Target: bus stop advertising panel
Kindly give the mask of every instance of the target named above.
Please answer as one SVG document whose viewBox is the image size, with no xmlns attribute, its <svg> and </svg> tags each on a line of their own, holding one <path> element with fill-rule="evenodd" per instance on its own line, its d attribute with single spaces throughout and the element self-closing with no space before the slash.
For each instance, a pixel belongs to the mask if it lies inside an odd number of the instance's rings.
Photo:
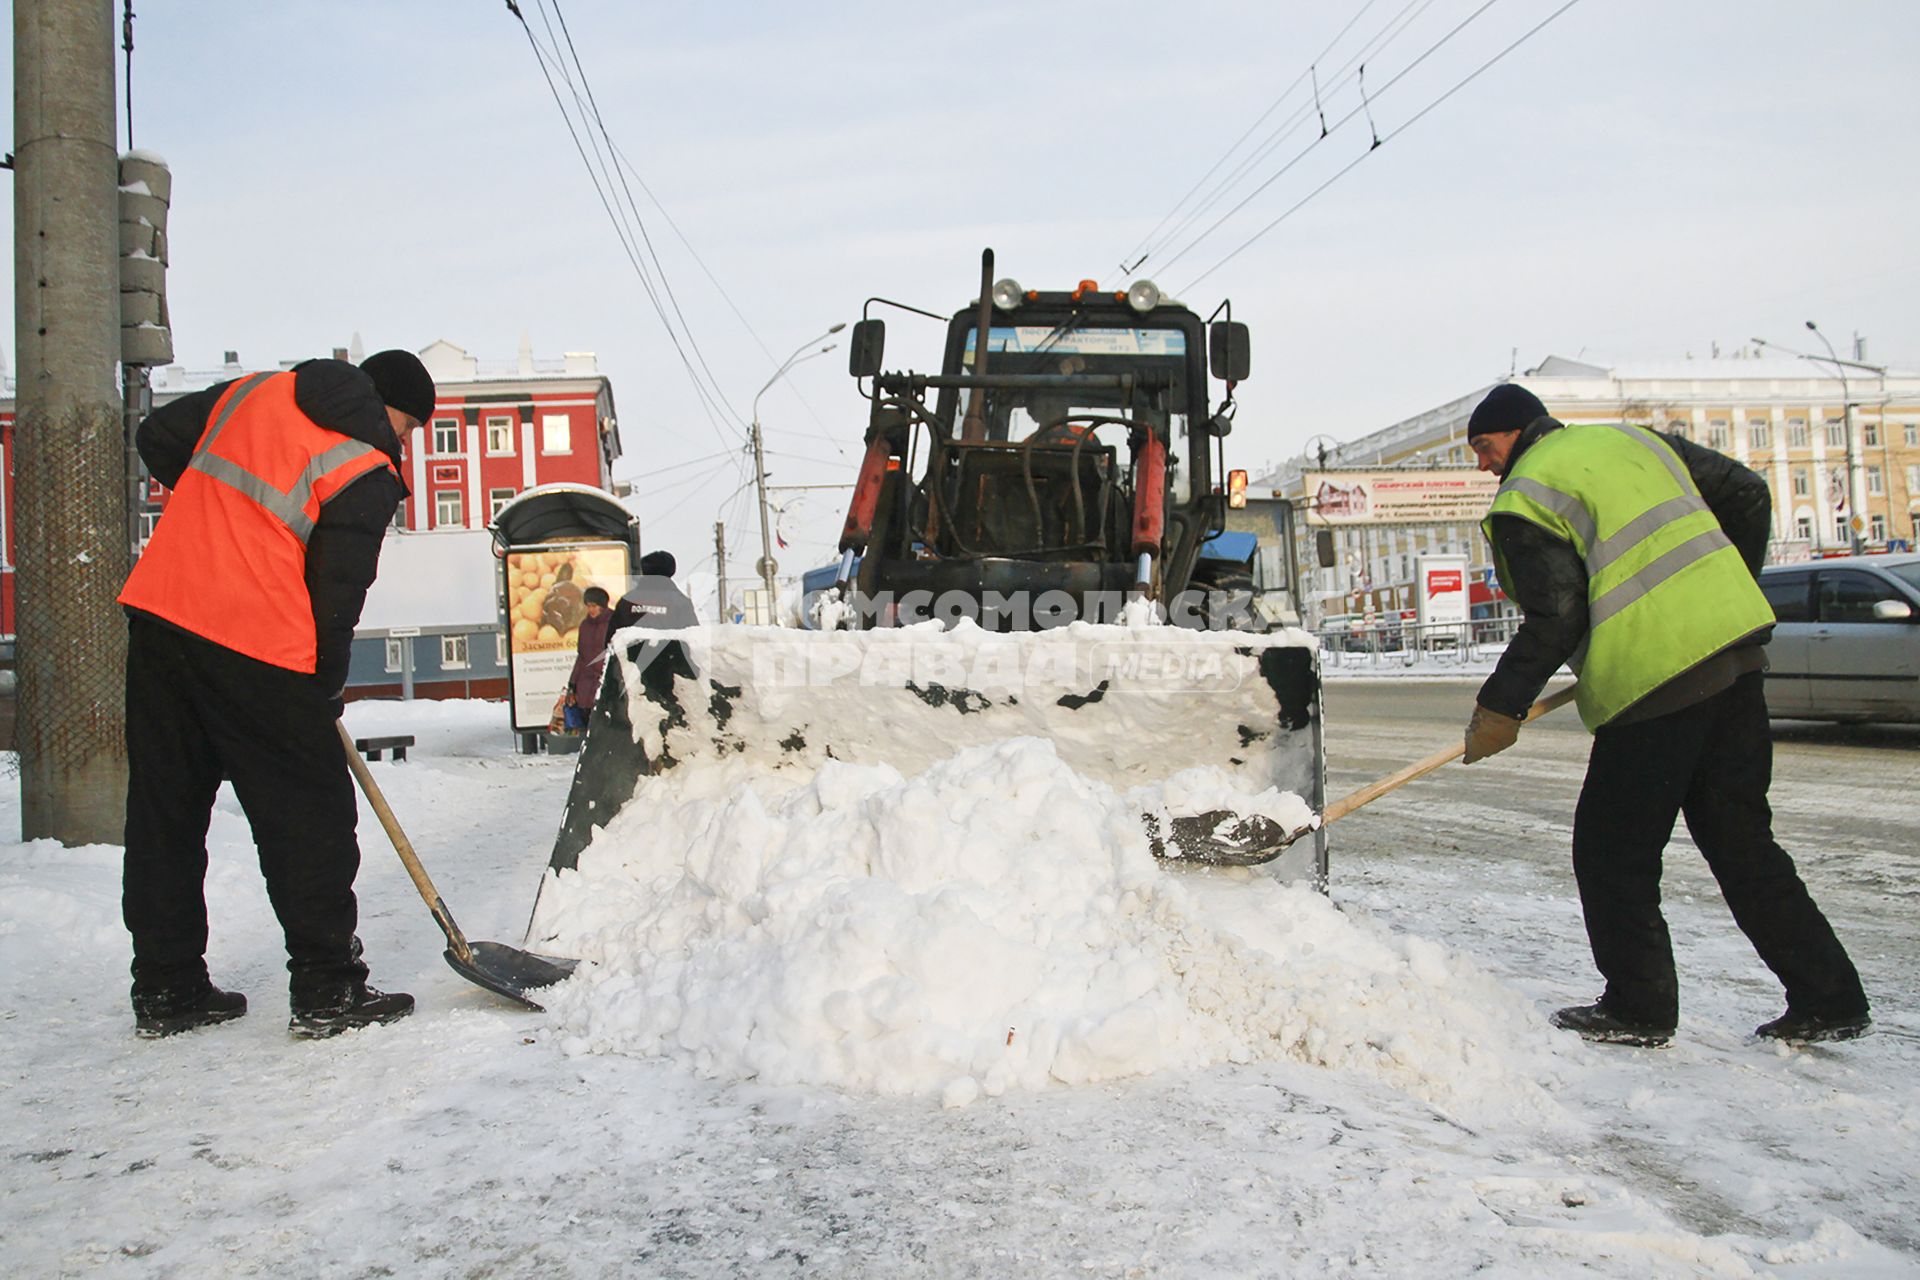
<svg viewBox="0 0 1920 1280">
<path fill-rule="evenodd" d="M 551 484 L 527 490 L 497 511 L 491 529 L 501 574 L 500 606 L 508 647 L 509 701 L 513 730 L 524 735 L 546 730 L 566 687 L 577 654 L 579 626 L 586 619 L 585 592 L 596 585 L 615 603 L 626 593 L 639 553 L 639 520 L 607 492 L 580 484 Z"/>
<path fill-rule="evenodd" d="M 1470 618 L 1467 557 L 1454 555 L 1423 555 L 1416 558 L 1417 586 L 1417 622 L 1423 626 L 1466 623 Z"/>
<path fill-rule="evenodd" d="M 626 593 L 630 551 L 625 543 L 595 542 L 591 543 L 553 543 L 509 549 L 504 559 L 505 597 L 508 618 L 509 672 L 514 730 L 523 732 L 547 727 L 555 705 L 564 692 L 576 658 L 579 626 L 586 616 L 584 592 L 595 585 L 606 591 L 611 602 Z"/>
</svg>

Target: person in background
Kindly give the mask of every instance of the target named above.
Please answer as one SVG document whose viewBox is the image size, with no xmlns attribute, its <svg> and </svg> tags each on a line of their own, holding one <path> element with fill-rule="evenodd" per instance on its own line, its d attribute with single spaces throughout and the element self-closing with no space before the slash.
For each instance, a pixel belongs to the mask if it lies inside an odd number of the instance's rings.
<svg viewBox="0 0 1920 1280">
<path fill-rule="evenodd" d="M 1524 621 L 1480 692 L 1466 731 L 1467 765 L 1512 746 L 1529 705 L 1564 662 L 1578 674 L 1576 700 L 1594 744 L 1574 818 L 1572 857 L 1590 944 L 1606 989 L 1594 1003 L 1556 1011 L 1552 1023 L 1594 1041 L 1664 1045 L 1676 1030 L 1679 996 L 1670 936 L 1660 908 L 1661 856 L 1682 813 L 1738 924 L 1785 989 L 1786 1013 L 1755 1030 L 1761 1038 L 1798 1042 L 1852 1039 L 1870 1030 L 1869 1006 L 1855 967 L 1772 832 L 1768 798 L 1773 753 L 1762 676 L 1774 615 L 1756 583 L 1771 529 L 1771 499 L 1762 477 L 1716 451 L 1626 423 L 1563 427 L 1533 394 L 1513 383 L 1496 386 L 1470 416 L 1467 436 L 1481 469 L 1503 479 L 1484 526 L 1503 588 L 1523 609 Z"/>
<path fill-rule="evenodd" d="M 641 557 L 639 578 L 614 609 L 613 632 L 631 626 L 661 629 L 675 629 L 700 625 L 697 612 L 691 601 L 672 581 L 678 563 L 671 552 L 658 550 Z"/>
<path fill-rule="evenodd" d="M 405 490 L 399 441 L 431 416 L 436 395 L 431 377 L 413 353 L 395 350 L 370 356 L 359 368 L 337 360 L 309 360 L 288 371 L 254 374 L 187 395 L 156 410 L 137 427 L 136 446 L 151 474 L 173 491 L 119 598 L 130 616 L 126 687 L 128 782 L 122 913 L 132 939 L 132 1003 L 139 1036 L 165 1036 L 243 1016 L 247 999 L 212 985 L 207 967 L 206 836 L 220 780 L 229 778 L 252 830 L 269 897 L 285 935 L 293 1035 L 312 1039 L 406 1016 L 414 998 L 369 987 L 357 931 L 357 802 L 338 730 L 353 631 L 377 569 L 380 544 Z"/>
<path fill-rule="evenodd" d="M 586 615 L 577 630 L 577 655 L 563 696 L 565 728 L 571 732 L 584 731 L 596 699 L 606 660 L 608 640 L 614 627 L 614 618 L 609 606 L 609 592 L 598 586 L 591 586 L 582 593 L 582 601 Z"/>
</svg>

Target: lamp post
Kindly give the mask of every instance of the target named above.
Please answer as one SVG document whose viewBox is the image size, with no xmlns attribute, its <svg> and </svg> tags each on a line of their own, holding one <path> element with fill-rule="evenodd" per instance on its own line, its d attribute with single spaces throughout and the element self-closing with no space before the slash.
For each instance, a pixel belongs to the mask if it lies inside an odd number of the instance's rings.
<svg viewBox="0 0 1920 1280">
<path fill-rule="evenodd" d="M 1845 371 L 1849 368 L 1858 368 L 1879 374 L 1884 379 L 1886 371 L 1884 367 L 1872 365 L 1858 360 L 1840 359 L 1831 343 L 1813 321 L 1807 320 L 1804 326 L 1818 337 L 1828 352 L 1827 357 L 1792 350 L 1759 338 L 1752 339 L 1757 347 L 1770 347 L 1792 354 L 1797 358 L 1832 365 L 1843 389 L 1843 417 L 1846 457 L 1846 495 L 1850 515 L 1848 529 L 1850 548 L 1857 555 L 1862 549 L 1862 540 L 1859 530 L 1853 528 L 1851 521 L 1862 518 L 1858 498 L 1857 471 L 1860 457 L 1853 427 L 1850 384 Z"/>
<path fill-rule="evenodd" d="M 1804 326 L 1818 337 L 1829 353 L 1829 359 L 1842 383 L 1843 393 L 1843 426 L 1845 439 L 1847 500 L 1849 511 L 1848 529 L 1850 549 L 1856 555 L 1861 552 L 1862 540 L 1857 523 L 1862 519 L 1859 507 L 1856 476 L 1858 464 L 1858 454 L 1851 414 L 1852 406 L 1850 386 L 1845 369 L 1831 343 L 1812 320 L 1807 320 Z"/>
<path fill-rule="evenodd" d="M 754 396 L 752 407 L 751 442 L 754 458 L 762 556 L 758 566 L 771 612 L 776 598 L 775 573 L 777 566 L 772 555 L 762 429 L 759 421 L 758 404 L 760 397 L 796 365 L 833 349 L 833 343 L 810 352 L 813 344 L 845 329 L 843 322 L 834 324 L 824 333 L 806 341 L 787 357 Z"/>
</svg>

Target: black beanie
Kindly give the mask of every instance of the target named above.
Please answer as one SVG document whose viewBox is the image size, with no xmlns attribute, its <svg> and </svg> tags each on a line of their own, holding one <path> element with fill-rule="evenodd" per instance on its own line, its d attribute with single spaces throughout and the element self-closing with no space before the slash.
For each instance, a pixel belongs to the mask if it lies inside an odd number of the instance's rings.
<svg viewBox="0 0 1920 1280">
<path fill-rule="evenodd" d="M 677 560 L 669 551 L 659 550 L 645 554 L 639 563 L 642 574 L 646 576 L 672 578 L 677 569 Z"/>
<path fill-rule="evenodd" d="M 1482 434 L 1523 430 L 1538 418 L 1548 416 L 1548 410 L 1534 394 L 1517 384 L 1507 383 L 1495 386 L 1473 411 L 1469 420 L 1467 434 L 1469 439 Z"/>
<path fill-rule="evenodd" d="M 418 357 L 409 351 L 393 349 L 379 352 L 365 359 L 359 366 L 372 380 L 383 403 L 423 423 L 431 418 L 435 404 L 435 388 L 432 378 Z"/>
</svg>

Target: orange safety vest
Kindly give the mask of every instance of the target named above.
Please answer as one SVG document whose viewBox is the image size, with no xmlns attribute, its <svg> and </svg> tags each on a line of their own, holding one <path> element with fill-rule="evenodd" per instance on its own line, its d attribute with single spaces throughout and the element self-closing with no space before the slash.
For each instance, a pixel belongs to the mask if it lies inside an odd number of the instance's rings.
<svg viewBox="0 0 1920 1280">
<path fill-rule="evenodd" d="M 118 601 L 145 612 L 230 649 L 278 667 L 308 673 L 316 670 L 316 631 L 305 576 L 307 544 L 323 506 L 352 481 L 384 465 L 398 478 L 387 455 L 376 447 L 317 424 L 296 406 L 294 372 L 254 374 L 236 382 L 217 401 L 208 423 Z"/>
</svg>

